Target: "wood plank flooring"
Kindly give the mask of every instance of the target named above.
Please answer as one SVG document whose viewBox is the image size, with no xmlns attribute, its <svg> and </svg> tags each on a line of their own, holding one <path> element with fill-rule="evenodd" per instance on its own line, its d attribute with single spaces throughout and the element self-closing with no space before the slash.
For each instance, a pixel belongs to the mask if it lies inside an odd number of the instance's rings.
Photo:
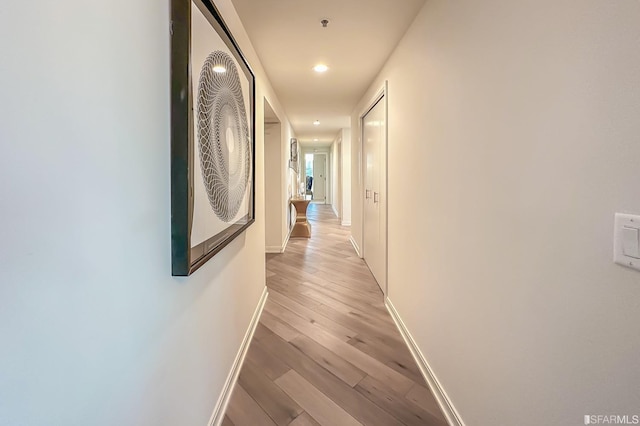
<svg viewBox="0 0 640 426">
<path fill-rule="evenodd" d="M 349 241 L 349 228 L 340 226 L 329 205 L 309 204 L 308 215 L 312 228 L 312 239 L 291 239 L 284 254 L 267 255 L 267 282 L 269 296 L 225 415 L 223 426 L 281 425 L 304 426 L 381 425 L 414 425 L 443 426 L 447 424 L 412 357 L 384 305 L 382 293 L 364 262 L 358 258 Z"/>
</svg>

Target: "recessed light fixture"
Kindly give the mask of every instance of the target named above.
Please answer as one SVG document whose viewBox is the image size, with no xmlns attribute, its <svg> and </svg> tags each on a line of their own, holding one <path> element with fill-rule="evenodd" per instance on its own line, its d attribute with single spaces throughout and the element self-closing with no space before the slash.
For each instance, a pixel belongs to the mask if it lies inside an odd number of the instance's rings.
<svg viewBox="0 0 640 426">
<path fill-rule="evenodd" d="M 315 142 L 318 142 L 320 140 L 316 138 L 312 140 Z"/>
<path fill-rule="evenodd" d="M 313 122 L 313 125 L 318 126 L 320 125 L 320 121 L 318 120 L 317 120 Z"/>
<path fill-rule="evenodd" d="M 323 73 L 327 71 L 329 69 L 327 65 L 323 64 L 318 64 L 313 68 L 315 72 L 319 73 Z"/>
<path fill-rule="evenodd" d="M 213 71 L 217 73 L 224 73 L 226 72 L 226 68 L 222 65 L 216 65 L 213 67 Z"/>
</svg>

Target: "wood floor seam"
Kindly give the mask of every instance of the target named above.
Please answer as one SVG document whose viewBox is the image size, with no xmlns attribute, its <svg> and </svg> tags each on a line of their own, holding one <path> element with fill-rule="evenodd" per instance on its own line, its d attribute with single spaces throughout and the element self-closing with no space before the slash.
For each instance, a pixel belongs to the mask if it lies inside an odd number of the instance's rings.
<svg viewBox="0 0 640 426">
<path fill-rule="evenodd" d="M 320 426 L 365 425 L 378 426 L 408 425 L 447 426 L 446 422 L 417 365 L 384 304 L 384 297 L 364 261 L 358 257 L 350 241 L 350 228 L 341 226 L 329 206 L 311 203 L 306 214 L 313 227 L 311 239 L 291 239 L 284 254 L 266 254 L 266 280 L 270 294 L 257 327 L 222 424 L 226 426 L 259 426 L 263 425 Z"/>
</svg>

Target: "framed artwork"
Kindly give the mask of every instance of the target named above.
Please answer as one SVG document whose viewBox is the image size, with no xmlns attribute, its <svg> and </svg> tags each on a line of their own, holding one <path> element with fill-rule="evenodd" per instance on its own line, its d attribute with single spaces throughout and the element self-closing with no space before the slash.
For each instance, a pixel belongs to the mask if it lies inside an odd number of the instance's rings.
<svg viewBox="0 0 640 426">
<path fill-rule="evenodd" d="M 296 138 L 291 138 L 290 143 L 290 161 L 289 165 L 297 174 L 298 172 L 298 163 L 299 165 L 298 156 L 298 142 Z"/>
<path fill-rule="evenodd" d="M 255 77 L 233 37 L 213 3 L 208 0 L 171 0 L 171 199 L 172 276 L 187 276 L 199 268 L 249 227 L 255 220 Z"/>
</svg>

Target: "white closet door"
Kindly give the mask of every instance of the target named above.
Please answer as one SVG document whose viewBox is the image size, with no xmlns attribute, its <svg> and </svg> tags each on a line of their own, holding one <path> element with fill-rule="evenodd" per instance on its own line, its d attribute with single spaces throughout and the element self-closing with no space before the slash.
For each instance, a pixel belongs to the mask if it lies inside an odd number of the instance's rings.
<svg viewBox="0 0 640 426">
<path fill-rule="evenodd" d="M 363 163 L 365 196 L 364 205 L 364 258 L 371 271 L 382 290 L 386 293 L 386 180 L 384 162 L 384 154 L 386 147 L 386 129 L 384 99 L 383 97 L 363 118 Z"/>
</svg>

